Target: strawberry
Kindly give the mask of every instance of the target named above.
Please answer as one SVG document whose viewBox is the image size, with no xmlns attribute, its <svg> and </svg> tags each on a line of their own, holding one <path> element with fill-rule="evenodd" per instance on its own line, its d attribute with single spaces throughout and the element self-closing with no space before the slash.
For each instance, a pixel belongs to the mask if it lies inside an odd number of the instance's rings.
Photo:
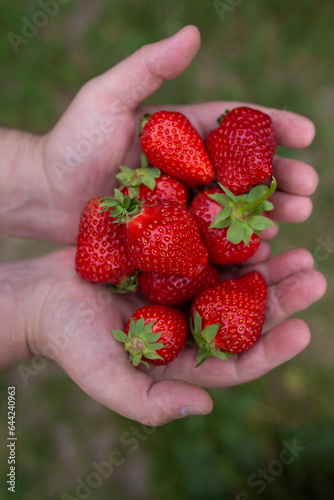
<svg viewBox="0 0 334 500">
<path fill-rule="evenodd" d="M 136 271 L 136 267 L 130 262 L 126 255 L 125 248 L 125 228 L 120 224 L 112 224 L 113 219 L 109 216 L 108 212 L 101 213 L 99 205 L 99 198 L 95 197 L 89 201 L 82 212 L 80 220 L 75 263 L 76 270 L 81 277 L 86 280 L 95 283 L 111 283 L 121 288 L 118 291 L 132 290 L 133 280 L 133 276 L 129 276 Z"/>
<path fill-rule="evenodd" d="M 178 112 L 166 111 L 160 111 L 150 115 L 145 115 L 142 121 L 141 140 L 142 147 L 150 164 L 168 174 L 182 180 L 188 188 L 193 188 L 203 184 L 209 184 L 214 180 L 215 176 L 214 170 L 201 138 L 188 119 L 182 114 Z"/>
<path fill-rule="evenodd" d="M 273 210 L 273 205 L 267 199 L 275 189 L 277 181 L 273 180 L 271 188 L 263 185 L 255 186 L 248 194 L 236 196 L 221 185 L 204 189 L 193 200 L 190 206 L 190 211 L 194 216 L 200 231 L 202 240 L 208 251 L 210 262 L 217 265 L 235 265 L 245 261 L 254 255 L 261 242 L 261 230 L 273 226 L 273 222 L 265 217 L 259 215 L 264 211 Z"/>
<path fill-rule="evenodd" d="M 216 172 L 218 181 L 236 195 L 244 194 L 253 186 L 260 183 L 270 177 L 273 169 L 272 164 L 273 156 L 276 150 L 276 139 L 273 124 L 269 115 L 247 107 L 240 107 L 227 112 L 223 117 L 218 128 L 210 132 L 205 141 L 206 147 Z"/>
<path fill-rule="evenodd" d="M 138 277 L 139 288 L 146 296 L 151 303 L 160 304 L 175 307 L 180 307 L 186 304 L 203 290 L 218 283 L 219 281 L 219 271 L 213 266 L 208 264 L 198 276 L 191 278 L 172 276 L 165 276 L 157 273 L 141 272 Z"/>
<path fill-rule="evenodd" d="M 201 239 L 197 225 L 193 217 L 187 208 L 176 202 L 170 201 L 147 203 L 139 201 L 137 197 L 133 198 L 123 194 L 115 188 L 115 198 L 105 198 L 101 200 L 101 205 L 105 211 L 112 207 L 110 213 L 111 217 L 116 217 L 118 222 L 124 223 L 126 227 L 126 247 L 128 256 L 135 267 L 143 271 L 148 271 L 166 275 L 184 276 L 191 278 L 198 275 L 208 263 L 208 253 Z"/>
<path fill-rule="evenodd" d="M 181 181 L 166 174 L 162 174 L 160 170 L 156 168 L 149 168 L 145 155 L 141 155 L 141 168 L 133 170 L 128 167 L 124 166 L 119 167 L 121 171 L 116 177 L 124 187 L 119 190 L 125 195 L 135 195 L 148 202 L 161 201 L 176 201 L 187 207 L 188 196 L 186 187 Z"/>
<path fill-rule="evenodd" d="M 224 281 L 202 292 L 195 298 L 191 307 L 191 313 L 192 323 L 191 327 L 194 338 L 199 347 L 198 358 L 199 365 L 211 355 L 225 360 L 232 354 L 244 352 L 252 346 L 259 338 L 264 321 L 267 296 L 267 286 L 261 274 L 253 270 L 240 278 Z"/>
<path fill-rule="evenodd" d="M 188 335 L 188 323 L 187 316 L 182 312 L 166 306 L 158 305 L 149 305 L 139 309 L 134 313 L 126 324 L 125 333 L 118 330 L 113 330 L 112 333 L 115 339 L 124 343 L 125 350 L 130 353 L 130 360 L 135 367 L 141 362 L 149 367 L 148 363 L 155 365 L 163 365 L 169 363 L 179 355 L 186 343 Z"/>
</svg>

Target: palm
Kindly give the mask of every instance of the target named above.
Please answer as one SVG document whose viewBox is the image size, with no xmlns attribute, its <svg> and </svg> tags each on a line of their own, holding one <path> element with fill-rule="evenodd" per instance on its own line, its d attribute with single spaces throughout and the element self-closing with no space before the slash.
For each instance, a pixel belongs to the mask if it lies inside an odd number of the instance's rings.
<svg viewBox="0 0 334 500">
<path fill-rule="evenodd" d="M 103 286 L 89 284 L 79 279 L 74 270 L 75 249 L 68 249 L 45 257 L 35 262 L 33 283 L 40 282 L 41 286 L 32 288 L 31 295 L 36 299 L 33 304 L 43 304 L 37 315 L 38 338 L 28 340 L 32 350 L 48 355 L 51 347 L 56 343 L 56 360 L 82 389 L 99 402 L 125 416 L 152 425 L 158 425 L 182 416 L 181 407 L 201 407 L 205 413 L 213 407 L 210 397 L 201 387 L 225 386 L 246 382 L 262 375 L 300 352 L 309 343 L 309 329 L 299 320 L 284 321 L 288 315 L 303 309 L 320 297 L 325 289 L 324 279 L 317 271 L 311 271 L 312 257 L 304 250 L 294 250 L 268 261 L 269 249 L 265 244 L 242 270 L 257 268 L 262 272 L 270 288 L 266 324 L 267 333 L 251 349 L 234 360 L 224 362 L 211 358 L 200 367 L 195 368 L 195 348 L 187 347 L 177 359 L 164 367 L 136 369 L 130 364 L 122 346 L 111 335 L 111 329 L 122 329 L 132 312 L 145 303 L 139 293 L 123 297 L 109 294 Z M 134 167 L 139 163 L 138 118 L 148 110 L 152 112 L 155 108 L 140 107 L 140 102 L 158 89 L 163 81 L 174 78 L 185 70 L 197 52 L 201 41 L 196 27 L 188 27 L 182 34 L 143 48 L 108 72 L 90 82 L 82 89 L 56 127 L 41 140 L 45 176 L 40 185 L 48 194 L 48 211 L 53 223 L 46 235 L 51 239 L 74 244 L 81 210 L 91 197 L 109 195 L 115 185 L 115 176 L 119 163 Z M 275 207 L 272 218 L 288 222 L 301 222 L 309 216 L 312 206 L 308 197 L 317 187 L 317 175 L 311 167 L 301 162 L 277 157 L 274 162 L 274 172 L 278 182 L 278 191 L 273 195 Z M 293 148 L 302 148 L 311 144 L 315 129 L 309 120 L 295 114 L 254 106 L 271 114 L 280 145 Z M 184 113 L 203 137 L 216 126 L 216 118 L 226 110 L 241 103 L 219 102 L 180 107 L 168 106 Z M 264 238 L 271 238 L 276 229 L 264 231 Z"/>
<path fill-rule="evenodd" d="M 88 200 L 95 196 L 111 195 L 116 184 L 115 176 L 121 163 L 132 167 L 139 166 L 140 142 L 138 135 L 140 118 L 146 111 L 155 112 L 155 107 L 141 107 L 140 102 L 158 89 L 164 80 L 174 78 L 186 69 L 199 48 L 198 30 L 189 27 L 182 35 L 182 44 L 176 37 L 145 47 L 104 74 L 89 82 L 80 91 L 64 115 L 52 131 L 41 139 L 45 177 L 41 182 L 41 189 L 47 185 L 48 209 L 54 226 L 47 237 L 67 243 L 74 243 L 81 211 Z M 274 196 L 277 208 L 272 215 L 275 219 L 290 222 L 298 222 L 306 219 L 311 212 L 311 204 L 306 197 L 313 192 L 317 183 L 317 176 L 312 168 L 298 161 L 276 158 L 274 168 L 278 183 L 278 191 Z M 310 144 L 314 135 L 314 127 L 309 120 L 295 114 L 252 105 L 272 115 L 279 145 L 293 148 L 302 148 Z M 226 110 L 242 104 L 235 102 L 218 102 L 185 106 L 160 106 L 159 108 L 179 110 L 185 114 L 204 138 L 217 124 L 217 118 Z"/>
<path fill-rule="evenodd" d="M 284 321 L 290 314 L 303 309 L 319 298 L 324 289 L 324 281 L 320 273 L 312 270 L 312 258 L 305 250 L 293 250 L 245 270 L 256 268 L 262 272 L 269 286 L 269 295 L 265 328 L 266 333 L 248 352 L 226 362 L 212 358 L 196 369 L 196 348 L 186 347 L 180 356 L 170 364 L 148 370 L 144 367 L 139 369 L 132 366 L 124 349 L 111 335 L 111 329 L 123 329 L 130 315 L 146 302 L 139 293 L 122 296 L 110 294 L 103 286 L 86 283 L 77 276 L 73 268 L 74 249 L 67 249 L 42 258 L 38 261 L 39 269 L 34 269 L 35 277 L 48 271 L 43 295 L 47 297 L 39 314 L 41 352 L 48 354 L 51 347 L 56 345 L 56 359 L 82 389 L 99 402 L 126 416 L 155 426 L 177 416 L 172 409 L 183 404 L 208 408 L 212 404 L 208 395 L 201 387 L 227 386 L 247 382 L 260 376 L 294 356 L 309 343 L 309 330 L 301 320 Z"/>
</svg>

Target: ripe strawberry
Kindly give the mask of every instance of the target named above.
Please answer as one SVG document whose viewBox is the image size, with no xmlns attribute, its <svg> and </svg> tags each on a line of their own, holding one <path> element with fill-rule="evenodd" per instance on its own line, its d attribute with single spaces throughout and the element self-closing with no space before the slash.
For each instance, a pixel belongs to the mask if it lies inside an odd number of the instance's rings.
<svg viewBox="0 0 334 500">
<path fill-rule="evenodd" d="M 209 184 L 214 180 L 215 176 L 214 170 L 201 138 L 188 119 L 182 114 L 178 112 L 164 111 L 160 111 L 150 115 L 145 115 L 142 122 L 141 143 L 144 151 L 150 164 L 168 174 L 182 180 L 188 188 L 193 188 L 203 184 Z"/>
<path fill-rule="evenodd" d="M 263 185 L 254 187 L 249 193 L 237 197 L 221 185 L 204 189 L 193 200 L 190 206 L 190 211 L 194 216 L 200 231 L 202 240 L 208 250 L 209 262 L 218 265 L 235 265 L 245 261 L 254 255 L 261 242 L 261 230 L 273 226 L 273 222 L 265 217 L 260 216 L 263 210 L 269 211 L 273 209 L 273 205 L 266 200 L 276 188 L 276 182 L 274 179 L 270 189 Z"/>
<path fill-rule="evenodd" d="M 208 263 L 208 253 L 201 240 L 199 231 L 196 222 L 187 208 L 174 201 L 147 203 L 140 202 L 137 198 L 130 198 L 115 189 L 115 198 L 103 198 L 101 206 L 106 210 L 113 207 L 110 213 L 111 217 L 116 217 L 118 221 L 126 224 L 126 245 L 128 256 L 135 267 L 142 270 L 167 275 L 185 276 L 191 278 L 198 275 Z"/>
<path fill-rule="evenodd" d="M 148 363 L 155 365 L 163 365 L 169 363 L 179 355 L 186 343 L 188 332 L 188 323 L 187 316 L 182 312 L 166 306 L 156 305 L 149 305 L 139 309 L 132 315 L 127 324 L 124 332 L 117 330 L 113 330 L 112 333 L 115 339 L 125 344 L 125 350 L 130 353 L 130 360 L 135 367 L 141 362 L 149 367 Z"/>
<path fill-rule="evenodd" d="M 146 296 L 151 303 L 157 304 L 161 304 L 174 307 L 180 307 L 186 304 L 203 290 L 216 284 L 219 282 L 219 272 L 214 266 L 208 265 L 198 276 L 191 278 L 172 276 L 165 276 L 157 273 L 141 272 L 138 277 L 139 288 Z"/>
<path fill-rule="evenodd" d="M 132 290 L 132 276 L 128 276 L 136 271 L 136 267 L 130 262 L 126 255 L 125 248 L 125 228 L 120 224 L 112 224 L 113 219 L 109 216 L 108 212 L 101 213 L 99 203 L 100 199 L 97 196 L 88 202 L 81 215 L 79 227 L 76 258 L 75 261 L 76 270 L 81 277 L 86 280 L 95 283 L 111 283 L 123 289 Z"/>
<path fill-rule="evenodd" d="M 192 331 L 195 341 L 199 347 L 198 358 L 199 365 L 204 362 L 211 355 L 226 360 L 229 355 L 243 352 L 250 348 L 259 338 L 264 321 L 267 296 L 267 289 L 265 281 L 260 273 L 253 271 L 237 279 L 224 281 L 200 293 L 195 299 L 191 307 Z"/>
<path fill-rule="evenodd" d="M 205 141 L 206 147 L 216 172 L 218 181 L 236 195 L 245 193 L 253 186 L 267 179 L 272 173 L 272 160 L 277 146 L 273 124 L 269 115 L 247 107 L 240 107 L 227 112 L 223 117 L 218 128 L 210 132 Z"/>
<path fill-rule="evenodd" d="M 176 201 L 187 207 L 188 196 L 186 187 L 180 180 L 166 174 L 162 174 L 160 170 L 156 168 L 152 168 L 148 166 L 145 155 L 141 155 L 141 168 L 133 170 L 128 167 L 124 166 L 119 167 L 121 171 L 116 177 L 124 187 L 119 190 L 125 195 L 135 195 L 147 202 L 162 201 Z"/>
</svg>

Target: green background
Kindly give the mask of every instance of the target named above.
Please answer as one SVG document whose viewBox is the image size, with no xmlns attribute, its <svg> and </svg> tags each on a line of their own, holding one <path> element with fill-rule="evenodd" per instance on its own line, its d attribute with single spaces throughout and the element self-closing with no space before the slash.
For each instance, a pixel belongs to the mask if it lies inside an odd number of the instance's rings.
<svg viewBox="0 0 334 500">
<path fill-rule="evenodd" d="M 333 42 L 334 10 L 333 1 L 243 0 L 224 0 L 220 17 L 212 1 L 176 0 L 161 1 L 115 0 L 70 0 L 44 28 L 15 54 L 7 36 L 10 31 L 21 35 L 23 17 L 30 19 L 41 9 L 37 1 L 11 0 L 0 5 L 0 111 L 2 124 L 41 133 L 51 128 L 84 82 L 107 69 L 143 45 L 172 34 L 186 24 L 196 24 L 202 32 L 202 48 L 190 68 L 176 80 L 165 84 L 148 102 L 155 103 L 190 103 L 211 100 L 238 100 L 291 110 L 309 116 L 316 123 L 317 135 L 312 146 L 302 151 L 279 151 L 315 165 L 320 175 L 319 189 L 313 197 L 314 211 L 308 222 L 295 226 L 282 225 L 279 236 L 272 245 L 274 253 L 297 246 L 307 247 L 316 257 L 322 247 L 321 260 L 316 259 L 315 265 L 328 279 L 328 292 L 320 302 L 297 316 L 307 320 L 313 335 L 310 347 L 295 359 L 259 380 L 243 386 L 211 391 L 215 406 L 211 416 L 192 417 L 155 429 L 150 435 L 140 430 L 140 438 L 134 438 L 137 424 L 120 417 L 91 400 L 52 362 L 25 386 L 16 368 L 1 374 L 2 436 L 6 436 L 5 404 L 8 384 L 17 384 L 18 437 L 17 498 L 24 500 L 60 499 L 63 492 L 75 497 L 76 477 L 84 481 L 94 470 L 92 463 L 107 460 L 110 453 L 119 449 L 125 460 L 86 498 L 103 500 L 108 499 L 207 499 L 332 499 L 334 495 L 333 472 L 334 413 L 333 394 L 333 251 L 323 249 L 321 241 L 334 241 L 332 190 L 334 175 L 332 168 L 334 158 L 333 137 L 334 87 Z M 0 256 L 2 261 L 33 257 L 56 247 L 52 244 L 1 237 Z M 276 462 L 287 443 L 295 441 L 303 449 L 292 463 L 281 466 Z M 7 449 L 1 445 L 1 499 L 14 498 L 7 491 L 3 473 L 7 471 Z M 259 468 L 270 471 L 261 488 L 257 476 Z"/>
</svg>

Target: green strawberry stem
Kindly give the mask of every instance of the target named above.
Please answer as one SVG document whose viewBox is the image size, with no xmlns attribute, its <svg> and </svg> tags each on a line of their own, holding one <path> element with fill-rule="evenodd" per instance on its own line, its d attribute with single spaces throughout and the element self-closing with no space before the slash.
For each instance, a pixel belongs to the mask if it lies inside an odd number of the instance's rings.
<svg viewBox="0 0 334 500">
<path fill-rule="evenodd" d="M 140 318 L 137 322 L 131 318 L 128 334 L 119 330 L 112 330 L 112 334 L 117 341 L 124 343 L 124 349 L 130 354 L 129 358 L 133 365 L 137 367 L 140 362 L 149 368 L 149 364 L 144 360 L 142 359 L 143 357 L 154 360 L 163 359 L 156 351 L 165 347 L 164 344 L 156 342 L 160 339 L 162 332 L 158 332 L 152 333 L 155 321 L 145 324 L 145 318 Z"/>
<path fill-rule="evenodd" d="M 130 292 L 136 292 L 138 289 L 138 277 L 139 271 L 136 271 L 130 275 L 126 276 L 122 279 L 118 285 L 109 284 L 108 289 L 113 293 L 124 294 Z"/>
<path fill-rule="evenodd" d="M 220 116 L 219 117 L 217 120 L 218 124 L 220 125 L 223 120 L 225 117 L 225 116 L 231 111 L 226 109 L 224 114 L 223 114 Z"/>
<path fill-rule="evenodd" d="M 206 328 L 202 329 L 202 319 L 198 311 L 195 311 L 194 316 L 194 322 L 190 321 L 190 328 L 193 335 L 195 341 L 198 347 L 197 359 L 198 363 L 196 366 L 197 367 L 204 363 L 210 356 L 216 357 L 222 360 L 227 360 L 231 357 L 236 357 L 233 354 L 225 352 L 220 351 L 215 348 L 214 340 L 216 336 L 219 329 L 220 324 L 218 323 L 212 325 L 208 325 Z"/>
<path fill-rule="evenodd" d="M 141 137 L 143 130 L 145 126 L 149 120 L 151 116 L 151 114 L 147 113 L 143 115 L 143 116 L 140 120 L 139 137 Z"/>
<path fill-rule="evenodd" d="M 242 206 L 238 209 L 243 213 L 250 210 L 255 207 L 259 205 L 270 197 L 275 191 L 277 186 L 277 182 L 275 178 L 273 176 L 272 179 L 271 184 L 269 190 L 260 197 L 252 202 Z"/>
<path fill-rule="evenodd" d="M 131 218 L 138 214 L 142 212 L 142 208 L 144 201 L 138 199 L 135 193 L 131 193 L 131 196 L 125 195 L 116 188 L 114 191 L 114 198 L 110 197 L 106 197 L 99 200 L 99 205 L 101 209 L 101 212 L 108 211 L 108 215 L 116 219 L 113 223 L 128 223 Z"/>
<path fill-rule="evenodd" d="M 119 167 L 121 172 L 115 176 L 120 182 L 124 186 L 133 188 L 138 197 L 139 192 L 139 187 L 143 184 L 152 190 L 154 189 L 156 184 L 155 179 L 160 177 L 161 173 L 160 169 L 149 167 L 146 157 L 143 153 L 141 156 L 141 168 L 136 169 L 134 170 L 126 166 L 120 165 Z"/>
<path fill-rule="evenodd" d="M 226 236 L 229 241 L 234 244 L 238 244 L 243 241 L 248 247 L 250 243 L 250 239 L 254 233 L 261 237 L 260 231 L 275 225 L 270 219 L 261 215 L 263 211 L 268 211 L 273 210 L 274 206 L 267 199 L 273 194 L 278 184 L 273 176 L 270 187 L 263 185 L 258 185 L 252 188 L 248 193 L 237 196 L 220 184 L 219 185 L 225 194 L 219 193 L 208 196 L 224 208 L 218 212 L 215 219 L 209 228 L 221 229 L 227 228 Z"/>
</svg>

